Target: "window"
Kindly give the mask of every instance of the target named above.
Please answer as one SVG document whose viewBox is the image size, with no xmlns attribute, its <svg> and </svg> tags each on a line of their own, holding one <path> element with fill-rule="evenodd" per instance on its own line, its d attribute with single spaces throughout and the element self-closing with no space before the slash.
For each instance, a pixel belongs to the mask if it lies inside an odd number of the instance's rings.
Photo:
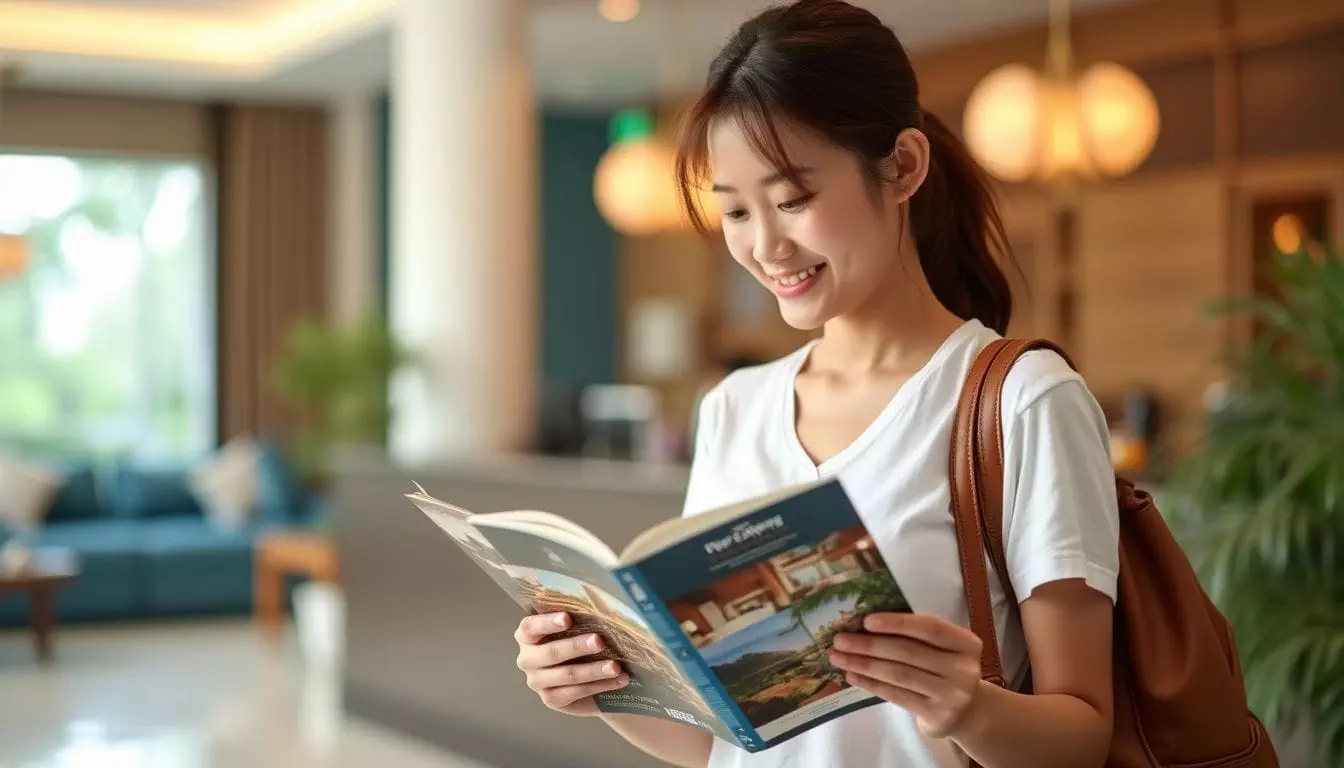
<svg viewBox="0 0 1344 768">
<path fill-rule="evenodd" d="M 26 236 L 28 257 L 22 269 L 0 277 L 0 446 L 42 456 L 105 456 L 173 460 L 208 450 L 214 439 L 214 372 L 212 264 L 206 233 L 204 180 L 201 166 L 188 162 L 125 158 L 0 154 L 0 231 Z"/>
</svg>

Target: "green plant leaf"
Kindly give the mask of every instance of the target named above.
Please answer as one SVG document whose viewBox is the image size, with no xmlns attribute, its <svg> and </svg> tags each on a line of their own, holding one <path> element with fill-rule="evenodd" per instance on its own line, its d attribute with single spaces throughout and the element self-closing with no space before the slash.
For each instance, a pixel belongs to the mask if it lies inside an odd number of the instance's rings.
<svg viewBox="0 0 1344 768">
<path fill-rule="evenodd" d="M 382 444 L 392 417 L 387 392 L 389 378 L 400 367 L 410 364 L 411 354 L 394 339 L 380 313 L 370 312 L 351 327 L 337 327 L 317 318 L 301 318 L 288 329 L 281 352 L 272 369 L 272 387 L 300 416 L 301 427 L 293 437 L 293 451 L 306 476 L 319 477 L 331 446 L 338 443 Z"/>
<path fill-rule="evenodd" d="M 1207 590 L 1233 625 L 1252 707 L 1272 726 L 1290 728 L 1302 721 L 1308 722 L 1318 765 L 1344 765 L 1344 579 L 1338 556 L 1344 532 L 1344 318 L 1344 265 L 1334 252 L 1304 252 L 1279 258 L 1272 266 L 1280 297 L 1228 298 L 1209 305 L 1209 312 L 1236 314 L 1254 319 L 1258 334 L 1254 341 L 1231 348 L 1223 361 L 1230 376 L 1230 398 L 1223 409 L 1207 418 L 1197 450 L 1176 460 L 1163 500 L 1172 507 L 1165 511 Z"/>
</svg>

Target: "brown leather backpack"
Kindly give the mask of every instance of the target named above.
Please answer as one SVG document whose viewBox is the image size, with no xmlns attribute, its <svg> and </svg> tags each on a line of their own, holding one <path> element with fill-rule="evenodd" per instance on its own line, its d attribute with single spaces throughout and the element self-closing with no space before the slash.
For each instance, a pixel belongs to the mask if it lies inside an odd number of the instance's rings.
<svg viewBox="0 0 1344 768">
<path fill-rule="evenodd" d="M 1230 626 L 1207 596 L 1183 552 L 1148 494 L 1117 476 L 1120 528 L 1118 599 L 1114 615 L 1114 733 L 1106 765 L 1112 768 L 1277 768 L 1278 761 L 1265 728 L 1248 709 L 1240 665 Z M 1002 532 L 1003 469 L 1000 397 L 1007 373 L 1019 356 L 1033 349 L 1049 349 L 1070 358 L 1048 340 L 1003 340 L 994 341 L 979 354 L 966 380 L 957 409 L 950 461 L 953 506 L 971 627 L 983 642 L 982 671 L 985 681 L 1006 685 L 992 617 L 987 569 L 983 552 L 987 551 L 1013 607 L 1018 605 L 1007 571 Z"/>
</svg>

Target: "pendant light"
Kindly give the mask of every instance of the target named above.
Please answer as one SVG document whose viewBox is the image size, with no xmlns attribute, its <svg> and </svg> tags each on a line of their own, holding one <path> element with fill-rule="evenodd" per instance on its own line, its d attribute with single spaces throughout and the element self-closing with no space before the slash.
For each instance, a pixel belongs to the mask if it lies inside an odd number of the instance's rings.
<svg viewBox="0 0 1344 768">
<path fill-rule="evenodd" d="M 1069 0 L 1050 0 L 1048 64 L 1041 73 L 1021 63 L 1000 66 L 978 83 L 967 102 L 963 126 L 964 137 L 973 155 L 989 172 L 1004 181 L 1049 183 L 1127 175 L 1150 155 L 1159 133 L 1160 121 L 1155 98 L 1141 78 L 1123 66 L 1108 61 L 1091 65 L 1080 73 L 1074 72 L 1069 35 Z"/>
<path fill-rule="evenodd" d="M 655 134 L 653 117 L 644 110 L 626 110 L 615 115 L 611 120 L 609 134 L 611 145 L 597 165 L 594 181 L 594 198 L 600 213 L 612 228 L 627 236 L 648 236 L 672 230 L 679 226 L 682 218 L 673 173 L 675 154 L 669 143 Z"/>
</svg>

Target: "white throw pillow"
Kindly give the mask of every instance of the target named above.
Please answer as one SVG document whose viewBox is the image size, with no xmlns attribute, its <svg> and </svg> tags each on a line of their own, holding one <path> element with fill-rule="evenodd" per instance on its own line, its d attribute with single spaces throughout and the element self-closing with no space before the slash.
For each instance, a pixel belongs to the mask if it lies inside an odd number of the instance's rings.
<svg viewBox="0 0 1344 768">
<path fill-rule="evenodd" d="M 190 487 L 203 509 L 207 519 L 214 527 L 227 531 L 237 530 L 246 524 L 256 509 L 259 497 L 258 461 L 259 449 L 251 439 L 239 438 L 229 442 L 215 455 L 198 466 L 191 475 Z"/>
<path fill-rule="evenodd" d="M 62 483 L 62 477 L 43 468 L 5 456 L 0 456 L 0 522 L 19 531 L 31 531 L 40 527 Z"/>
</svg>

